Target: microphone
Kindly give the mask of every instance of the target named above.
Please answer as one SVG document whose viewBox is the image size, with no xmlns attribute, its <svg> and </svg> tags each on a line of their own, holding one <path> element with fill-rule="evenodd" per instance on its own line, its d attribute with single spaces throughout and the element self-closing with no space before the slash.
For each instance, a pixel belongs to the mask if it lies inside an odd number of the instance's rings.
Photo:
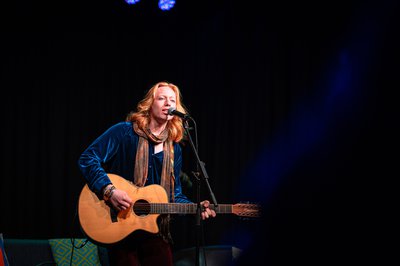
<svg viewBox="0 0 400 266">
<path fill-rule="evenodd" d="M 178 116 L 183 119 L 186 120 L 192 118 L 187 114 L 185 114 L 176 110 L 174 107 L 170 107 L 168 110 L 168 114 L 170 115 L 174 115 Z"/>
</svg>

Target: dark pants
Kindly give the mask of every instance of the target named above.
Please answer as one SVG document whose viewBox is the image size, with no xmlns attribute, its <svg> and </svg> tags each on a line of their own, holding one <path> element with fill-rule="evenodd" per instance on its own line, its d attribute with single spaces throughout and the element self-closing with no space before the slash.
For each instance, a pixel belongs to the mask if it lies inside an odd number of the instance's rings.
<svg viewBox="0 0 400 266">
<path fill-rule="evenodd" d="M 173 262 L 171 246 L 161 237 L 157 235 L 144 232 L 140 232 L 132 235 L 120 242 L 108 248 L 108 253 L 110 264 L 112 266 L 151 266 L 158 265 L 172 266 Z"/>
</svg>

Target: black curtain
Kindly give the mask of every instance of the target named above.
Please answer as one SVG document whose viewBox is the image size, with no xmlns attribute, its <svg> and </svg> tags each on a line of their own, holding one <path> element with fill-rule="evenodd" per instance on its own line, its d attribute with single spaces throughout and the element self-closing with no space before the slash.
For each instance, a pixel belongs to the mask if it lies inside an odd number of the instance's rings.
<svg viewBox="0 0 400 266">
<path fill-rule="evenodd" d="M 0 84 L 2 91 L 2 179 L 0 187 L 1 213 L 0 231 L 8 238 L 41 238 L 82 236 L 76 215 L 78 196 L 85 183 L 76 165 L 79 155 L 97 136 L 113 124 L 124 119 L 151 86 L 158 81 L 167 80 L 179 86 L 186 106 L 196 121 L 198 132 L 199 156 L 205 163 L 211 186 L 219 203 L 259 202 L 264 206 L 262 220 L 242 220 L 235 216 L 222 216 L 204 223 L 204 245 L 228 244 L 256 252 L 265 260 L 284 257 L 287 252 L 305 260 L 311 255 L 306 250 L 313 249 L 322 254 L 319 258 L 333 256 L 337 244 L 348 247 L 347 236 L 354 242 L 359 233 L 355 224 L 366 206 L 358 203 L 370 196 L 371 175 L 378 177 L 393 164 L 393 157 L 387 156 L 394 149 L 397 129 L 396 101 L 393 96 L 399 84 L 396 78 L 398 68 L 398 21 L 395 15 L 398 10 L 397 1 L 356 1 L 280 3 L 273 2 L 219 1 L 178 1 L 173 9 L 167 12 L 159 11 L 155 1 L 142 1 L 135 5 L 128 5 L 122 0 L 88 2 L 41 2 L 7 3 L 2 10 Z M 176 249 L 193 246 L 195 242 L 194 217 L 176 217 L 174 230 Z M 186 193 L 195 201 L 195 183 L 190 171 L 196 171 L 196 163 L 190 148 L 187 144 L 184 148 L 184 172 L 189 175 L 191 183 L 184 187 Z M 210 198 L 202 182 L 202 198 Z M 249 251 L 249 258 L 259 258 Z"/>
</svg>

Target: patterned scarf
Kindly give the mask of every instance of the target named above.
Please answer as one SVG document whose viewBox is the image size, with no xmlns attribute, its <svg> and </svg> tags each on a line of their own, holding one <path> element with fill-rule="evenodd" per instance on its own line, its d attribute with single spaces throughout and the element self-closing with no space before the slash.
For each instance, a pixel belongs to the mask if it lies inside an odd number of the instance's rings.
<svg viewBox="0 0 400 266">
<path fill-rule="evenodd" d="M 145 185 L 147 179 L 148 173 L 149 147 L 149 140 L 156 144 L 163 143 L 163 160 L 161 176 L 161 181 L 160 185 L 165 188 L 168 196 L 172 198 L 172 201 L 174 201 L 174 183 L 175 179 L 174 172 L 174 150 L 172 141 L 168 140 L 168 130 L 167 128 L 162 131 L 159 136 L 155 136 L 150 130 L 149 127 L 143 130 L 138 127 L 137 123 L 133 123 L 133 127 L 135 132 L 139 135 L 139 139 L 135 161 L 134 178 L 134 182 L 137 186 L 141 187 Z"/>
</svg>

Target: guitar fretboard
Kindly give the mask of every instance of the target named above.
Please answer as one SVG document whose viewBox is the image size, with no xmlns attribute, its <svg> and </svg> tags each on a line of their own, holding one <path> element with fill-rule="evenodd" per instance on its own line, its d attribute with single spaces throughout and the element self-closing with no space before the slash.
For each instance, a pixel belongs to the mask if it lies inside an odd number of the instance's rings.
<svg viewBox="0 0 400 266">
<path fill-rule="evenodd" d="M 136 213 L 145 214 L 195 214 L 197 209 L 197 204 L 191 203 L 135 203 L 132 210 Z M 217 208 L 213 205 L 210 205 L 210 208 L 214 210 L 218 213 L 232 213 L 232 204 L 219 204 Z"/>
</svg>

